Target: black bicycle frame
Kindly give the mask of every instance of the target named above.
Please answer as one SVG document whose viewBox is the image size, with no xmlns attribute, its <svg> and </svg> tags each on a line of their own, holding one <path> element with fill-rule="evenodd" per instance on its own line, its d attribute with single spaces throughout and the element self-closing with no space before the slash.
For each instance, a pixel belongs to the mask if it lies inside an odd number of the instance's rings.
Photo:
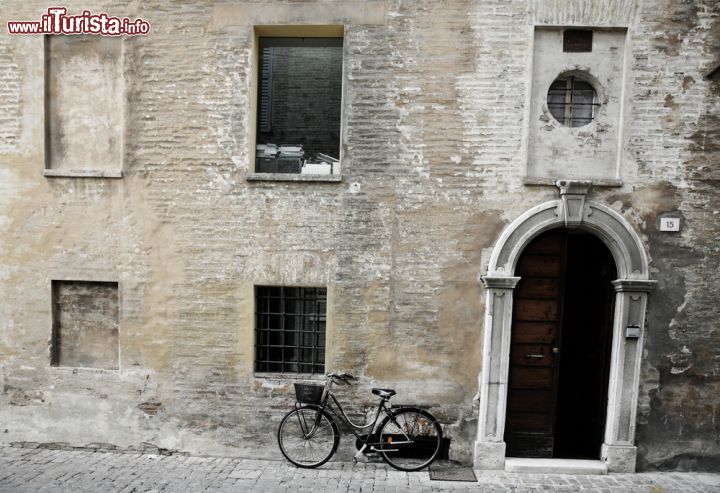
<svg viewBox="0 0 720 493">
<path fill-rule="evenodd" d="M 359 426 L 350 421 L 341 405 L 333 394 L 329 394 L 329 399 L 326 399 L 325 403 L 322 408 L 328 410 L 340 420 L 346 423 L 348 428 L 358 439 L 362 440 L 362 435 L 357 433 L 356 430 L 362 430 L 369 429 L 368 438 L 372 433 L 376 426 L 381 413 L 383 410 L 387 414 L 389 414 L 385 406 L 385 400 L 381 399 L 380 401 L 372 423 L 366 423 L 365 425 Z M 328 401 L 331 399 L 335 405 L 339 410 L 341 414 L 338 414 Z"/>
<path fill-rule="evenodd" d="M 373 436 L 373 433 L 377 425 L 381 412 L 383 412 L 392 419 L 400 429 L 400 425 L 394 419 L 392 413 L 386 408 L 385 404 L 386 400 L 381 398 L 372 423 L 368 423 L 360 426 L 355 425 L 347 416 L 342 406 L 331 392 L 328 392 L 323 404 L 317 408 L 324 411 L 327 410 L 339 420 L 345 423 L 350 431 L 365 447 L 362 448 L 388 445 L 378 441 L 372 442 L 370 441 Z M 364 437 L 355 430 L 369 429 L 369 433 Z M 318 413 L 313 430 L 306 434 L 306 436 L 313 433 L 315 427 L 319 423 L 320 413 Z M 329 401 L 330 399 L 339 410 L 340 415 L 332 406 Z M 401 443 L 394 443 L 391 446 L 395 447 Z"/>
</svg>

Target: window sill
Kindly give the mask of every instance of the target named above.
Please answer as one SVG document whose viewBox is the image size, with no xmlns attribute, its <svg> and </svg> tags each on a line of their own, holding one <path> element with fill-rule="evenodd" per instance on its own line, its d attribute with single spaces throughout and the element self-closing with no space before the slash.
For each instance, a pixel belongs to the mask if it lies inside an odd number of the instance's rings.
<svg viewBox="0 0 720 493">
<path fill-rule="evenodd" d="M 89 170 L 69 170 L 43 169 L 43 176 L 50 178 L 50 177 L 57 178 L 123 178 L 123 172 L 121 171 Z"/>
<path fill-rule="evenodd" d="M 70 373 L 74 374 L 83 373 L 115 374 L 119 374 L 120 372 L 119 368 L 112 369 L 108 368 L 82 367 L 62 366 L 50 365 L 51 369 L 64 373 Z"/>
<path fill-rule="evenodd" d="M 600 187 L 617 188 L 623 186 L 623 181 L 618 179 L 599 179 L 587 178 L 582 179 L 578 178 L 578 180 L 584 180 L 591 181 L 593 187 Z M 537 177 L 525 177 L 522 184 L 526 185 L 549 186 L 556 187 L 556 183 L 557 179 L 553 178 Z"/>
<path fill-rule="evenodd" d="M 320 374 L 294 373 L 271 373 L 273 372 L 263 373 L 257 372 L 253 375 L 256 380 L 262 380 L 266 381 L 269 380 L 278 381 L 282 380 L 303 381 L 311 381 L 320 383 L 324 383 L 325 379 L 324 375 Z"/>
<path fill-rule="evenodd" d="M 307 174 L 285 173 L 249 173 L 246 177 L 247 182 L 314 182 L 337 183 L 342 182 L 342 175 L 315 175 Z"/>
</svg>

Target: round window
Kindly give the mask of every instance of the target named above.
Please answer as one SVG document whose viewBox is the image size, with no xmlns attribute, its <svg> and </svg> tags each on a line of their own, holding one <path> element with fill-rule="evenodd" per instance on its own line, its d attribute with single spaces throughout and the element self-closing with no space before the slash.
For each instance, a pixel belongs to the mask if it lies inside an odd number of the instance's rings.
<svg viewBox="0 0 720 493">
<path fill-rule="evenodd" d="M 548 91 L 547 98 L 548 109 L 554 118 L 563 125 L 571 127 L 581 127 L 588 124 L 594 120 L 600 105 L 595 88 L 588 82 L 574 75 L 561 75 L 551 85 Z"/>
</svg>

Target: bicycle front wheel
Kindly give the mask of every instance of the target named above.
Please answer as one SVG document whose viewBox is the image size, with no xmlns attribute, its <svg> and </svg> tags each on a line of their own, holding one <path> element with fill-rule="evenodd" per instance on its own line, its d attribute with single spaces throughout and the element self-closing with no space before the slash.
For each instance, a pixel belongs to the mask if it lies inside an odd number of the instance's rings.
<svg viewBox="0 0 720 493">
<path fill-rule="evenodd" d="M 430 465 L 437 457 L 440 452 L 443 439 L 441 426 L 436 419 L 427 411 L 417 408 L 400 408 L 386 417 L 380 425 L 379 440 L 381 444 L 379 448 L 384 461 L 394 468 L 405 471 L 417 471 Z"/>
<path fill-rule="evenodd" d="M 331 416 L 323 410 L 316 406 L 302 406 L 288 413 L 282 420 L 278 429 L 278 443 L 281 451 L 285 458 L 296 466 L 304 468 L 315 468 L 327 462 L 335 452 L 339 443 L 339 432 L 337 426 Z"/>
</svg>

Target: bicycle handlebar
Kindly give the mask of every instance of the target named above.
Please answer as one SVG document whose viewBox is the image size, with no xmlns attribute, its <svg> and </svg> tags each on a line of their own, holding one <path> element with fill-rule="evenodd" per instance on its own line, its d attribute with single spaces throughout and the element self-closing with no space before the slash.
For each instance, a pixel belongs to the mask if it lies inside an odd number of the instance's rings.
<svg viewBox="0 0 720 493">
<path fill-rule="evenodd" d="M 350 380 L 354 380 L 355 378 L 354 376 L 348 373 L 336 374 L 338 373 L 330 373 L 326 375 L 326 376 L 336 383 L 341 383 L 347 385 L 351 384 Z"/>
</svg>

